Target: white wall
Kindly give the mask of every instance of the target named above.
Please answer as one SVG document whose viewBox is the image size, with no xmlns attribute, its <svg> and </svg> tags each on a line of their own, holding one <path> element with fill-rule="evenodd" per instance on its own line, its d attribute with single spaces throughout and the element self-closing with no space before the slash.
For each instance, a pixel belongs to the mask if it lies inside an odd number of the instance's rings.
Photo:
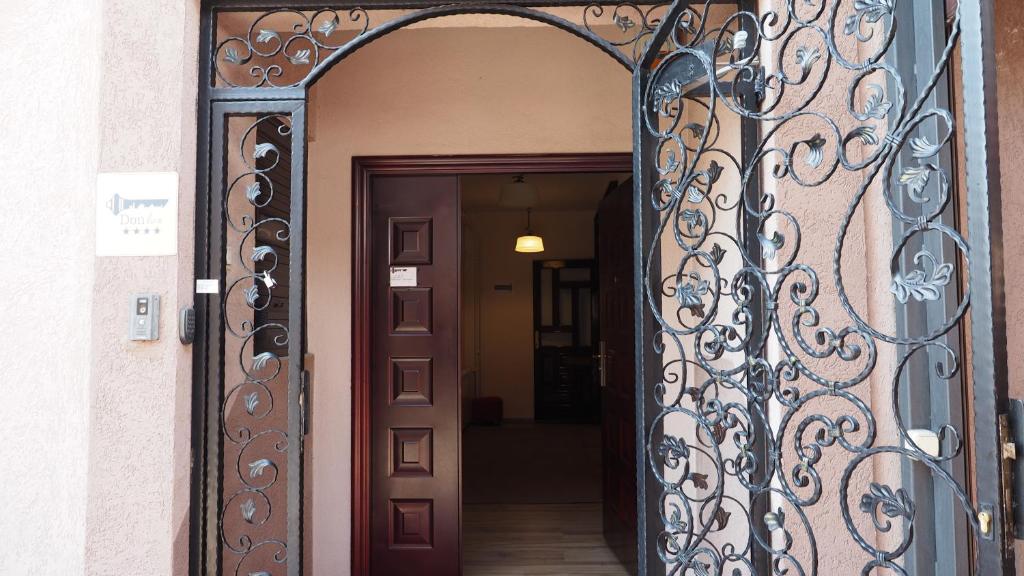
<svg viewBox="0 0 1024 576">
<path fill-rule="evenodd" d="M 7 289 L 0 303 L 0 346 L 5 352 L 0 386 L 7 394 L 0 422 L 0 458 L 6 465 L 0 508 L 0 574 L 182 574 L 187 560 L 191 351 L 177 343 L 175 313 L 180 305 L 191 302 L 195 143 L 197 0 L 154 0 L 141 5 L 133 0 L 85 0 L 69 2 L 36 0 L 3 4 L 0 33 L 7 41 L 7 59 L 0 87 L 0 122 L 7 139 L 0 157 L 0 194 L 6 207 L 0 233 Z M 153 258 L 94 258 L 95 184 L 98 172 L 173 171 L 180 174 L 179 255 Z M 162 340 L 141 345 L 127 342 L 129 296 L 135 291 L 158 291 L 163 296 Z"/>
</svg>

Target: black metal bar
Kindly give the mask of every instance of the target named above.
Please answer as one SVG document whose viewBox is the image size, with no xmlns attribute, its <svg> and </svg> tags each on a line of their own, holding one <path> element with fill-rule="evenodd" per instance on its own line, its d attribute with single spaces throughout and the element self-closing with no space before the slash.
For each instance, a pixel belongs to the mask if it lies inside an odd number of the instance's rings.
<svg viewBox="0 0 1024 576">
<path fill-rule="evenodd" d="M 753 425 L 761 414 L 763 418 L 759 426 L 753 426 L 752 434 L 758 466 L 751 481 L 756 485 L 767 484 L 770 458 L 771 424 L 769 420 L 769 406 L 764 402 L 747 401 Z M 764 262 L 758 237 L 761 223 L 750 211 L 741 209 L 739 215 L 742 220 L 740 233 L 747 256 L 758 268 L 764 268 Z M 760 122 L 752 119 L 740 117 L 741 163 L 745 166 L 751 161 L 761 140 Z M 771 542 L 771 535 L 764 522 L 760 522 L 770 510 L 770 499 L 766 495 L 752 493 L 750 503 L 751 530 L 760 535 L 761 542 Z M 765 333 L 769 314 L 763 292 L 759 289 L 750 300 L 750 307 L 754 313 L 749 329 L 752 334 L 760 335 Z M 772 555 L 758 544 L 758 539 L 752 537 L 749 542 L 755 574 L 771 574 Z M 760 171 L 754 170 L 748 177 L 743 193 L 745 205 L 760 206 L 762 190 Z M 746 110 L 758 109 L 758 98 L 749 82 L 741 85 L 743 92 L 737 97 Z M 746 371 L 748 390 L 761 390 L 768 384 L 762 375 L 751 368 Z M 746 357 L 755 359 L 766 346 L 759 336 L 748 344 Z M 739 0 L 736 7 L 740 10 L 757 11 L 757 0 Z M 757 31 L 748 20 L 744 19 L 742 29 L 752 37 L 756 37 Z M 740 54 L 741 59 L 752 57 L 755 47 L 752 42 Z"/>
<path fill-rule="evenodd" d="M 306 228 L 306 191 L 305 186 L 306 164 L 306 102 L 302 101 L 291 113 L 292 128 L 291 173 L 291 193 L 289 246 L 290 252 L 288 316 L 289 340 L 288 417 L 289 441 L 288 464 L 288 548 L 294 555 L 289 554 L 288 576 L 301 576 L 303 572 L 303 466 L 304 422 L 302 401 L 305 346 L 305 289 L 306 271 L 305 250 Z"/>
<path fill-rule="evenodd" d="M 653 344 L 658 325 L 652 321 L 647 297 L 648 289 L 646 278 L 661 278 L 660 261 L 650 259 L 652 269 L 645 272 L 648 260 L 647 249 L 654 246 L 656 225 L 647 194 L 652 190 L 656 177 L 655 163 L 656 143 L 645 127 L 646 93 L 661 46 L 674 29 L 674 25 L 686 7 L 684 2 L 677 0 L 673 4 L 652 36 L 634 71 L 633 89 L 634 163 L 634 220 L 634 278 L 636 389 L 636 453 L 637 475 L 637 550 L 638 576 L 656 576 L 663 573 L 666 568 L 658 553 L 658 537 L 664 528 L 660 518 L 661 484 L 652 472 L 653 462 L 649 459 L 648 442 L 661 434 L 654 429 L 654 419 L 660 410 L 654 387 L 648 385 L 661 375 L 662 358 L 653 352 Z"/>
<path fill-rule="evenodd" d="M 1013 503 L 1014 537 L 1018 539 L 1024 539 L 1024 452 L 1024 404 L 1024 400 L 1012 399 L 1010 403 L 1009 418 L 1014 446 L 1013 479 Z"/>
<path fill-rule="evenodd" d="M 221 567 L 219 529 L 211 527 L 219 527 L 219 514 L 222 503 L 222 492 L 223 472 L 221 462 L 223 443 L 220 414 L 224 377 L 224 320 L 220 303 L 222 294 L 202 296 L 206 313 L 206 323 L 208 359 L 206 380 L 207 394 L 206 399 L 207 461 L 205 508 L 204 538 L 206 542 L 204 574 L 219 574 Z M 226 223 L 224 211 L 224 185 L 227 169 L 226 152 L 227 116 L 219 106 L 213 106 L 211 115 L 209 211 L 207 276 L 218 280 L 219 292 L 223 290 L 225 273 L 224 254 L 226 242 Z"/>
<path fill-rule="evenodd" d="M 965 130 L 968 235 L 971 243 L 971 255 L 969 264 L 972 313 L 971 326 L 974 408 L 974 438 L 975 490 L 978 510 L 991 514 L 991 531 L 979 539 L 975 565 L 979 575 L 1011 575 L 1014 571 L 1014 553 L 1004 517 L 1004 461 L 1001 455 L 1000 418 L 1007 411 L 1008 393 L 1000 171 L 996 85 L 995 26 L 995 2 L 991 0 L 961 0 L 963 109 Z"/>
<path fill-rule="evenodd" d="M 191 476 L 189 571 L 194 576 L 202 575 L 205 558 L 207 530 L 205 524 L 207 469 L 207 393 L 209 325 L 207 298 L 194 296 L 193 301 L 196 314 L 196 334 L 192 346 L 193 371 L 191 444 L 192 448 Z M 209 269 L 209 208 L 211 153 L 210 145 L 211 115 L 209 102 L 205 96 L 205 87 L 209 85 L 210 68 L 206 66 L 199 66 L 200 97 L 198 101 L 197 118 L 198 135 L 196 157 L 195 246 L 194 278 L 207 278 Z M 199 61 L 209 60 L 206 55 L 212 53 L 214 27 L 212 10 L 202 10 L 200 18 Z"/>
</svg>

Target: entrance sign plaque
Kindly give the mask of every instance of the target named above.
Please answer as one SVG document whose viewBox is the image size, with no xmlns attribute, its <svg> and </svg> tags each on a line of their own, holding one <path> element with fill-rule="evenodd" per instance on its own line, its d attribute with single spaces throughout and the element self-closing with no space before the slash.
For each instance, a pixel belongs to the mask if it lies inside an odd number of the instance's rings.
<svg viewBox="0 0 1024 576">
<path fill-rule="evenodd" d="M 97 180 L 96 217 L 96 256 L 156 256 L 175 255 L 177 251 L 178 174 L 173 172 L 155 172 L 151 173 L 100 173 Z"/>
</svg>

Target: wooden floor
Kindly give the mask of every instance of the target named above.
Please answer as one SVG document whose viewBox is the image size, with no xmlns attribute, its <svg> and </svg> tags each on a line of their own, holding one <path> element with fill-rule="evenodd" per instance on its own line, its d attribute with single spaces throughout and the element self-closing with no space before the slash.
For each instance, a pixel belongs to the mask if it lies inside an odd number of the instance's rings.
<svg viewBox="0 0 1024 576">
<path fill-rule="evenodd" d="M 601 505 L 597 503 L 581 504 L 541 504 L 465 505 L 463 509 L 463 576 L 575 576 L 580 575 L 629 576 L 606 544 L 602 535 Z"/>
</svg>

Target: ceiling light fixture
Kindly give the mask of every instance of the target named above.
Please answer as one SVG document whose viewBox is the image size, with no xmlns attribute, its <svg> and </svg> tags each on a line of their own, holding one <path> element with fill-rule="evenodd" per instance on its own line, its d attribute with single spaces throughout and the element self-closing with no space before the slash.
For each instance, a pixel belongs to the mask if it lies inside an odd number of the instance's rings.
<svg viewBox="0 0 1024 576">
<path fill-rule="evenodd" d="M 531 230 L 530 221 L 531 209 L 527 208 L 527 225 L 525 233 L 520 235 L 516 238 L 515 251 L 519 253 L 539 253 L 544 251 L 544 246 L 542 237 L 534 234 Z"/>
</svg>

